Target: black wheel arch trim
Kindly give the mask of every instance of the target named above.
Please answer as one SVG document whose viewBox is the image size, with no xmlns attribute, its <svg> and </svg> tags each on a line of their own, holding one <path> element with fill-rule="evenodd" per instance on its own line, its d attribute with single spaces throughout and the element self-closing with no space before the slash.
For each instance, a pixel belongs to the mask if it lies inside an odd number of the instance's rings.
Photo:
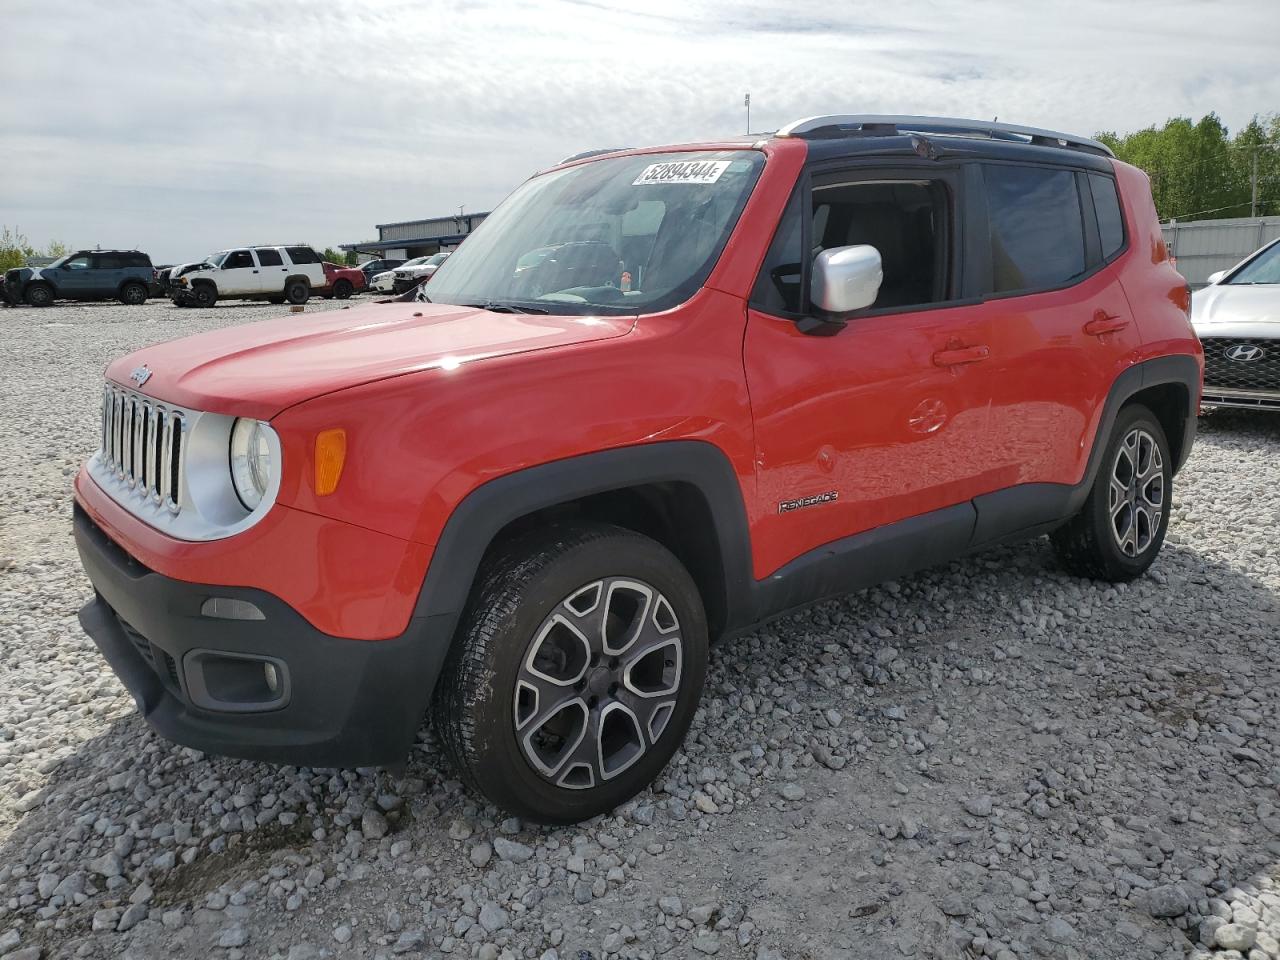
<svg viewBox="0 0 1280 960">
<path fill-rule="evenodd" d="M 669 481 L 688 484 L 700 491 L 713 524 L 719 550 L 721 583 L 726 609 L 735 622 L 755 608 L 752 599 L 751 545 L 741 487 L 728 457 L 720 448 L 706 441 L 678 440 L 624 447 L 577 456 L 531 467 L 488 481 L 468 494 L 450 515 L 436 545 L 416 605 L 415 616 L 442 615 L 460 617 L 486 551 L 506 526 L 532 513 L 595 495 Z"/>
</svg>

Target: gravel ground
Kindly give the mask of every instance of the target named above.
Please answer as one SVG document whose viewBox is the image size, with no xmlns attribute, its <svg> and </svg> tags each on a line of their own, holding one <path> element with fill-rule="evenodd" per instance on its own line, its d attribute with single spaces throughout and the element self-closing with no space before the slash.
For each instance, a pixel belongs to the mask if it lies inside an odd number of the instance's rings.
<svg viewBox="0 0 1280 960">
<path fill-rule="evenodd" d="M 653 789 L 610 816 L 570 829 L 538 829 L 507 818 L 463 790 L 425 732 L 402 773 L 281 768 L 204 756 L 154 737 L 74 619 L 89 592 L 69 536 L 71 475 L 95 445 L 99 373 L 109 358 L 149 342 L 273 314 L 280 308 L 248 306 L 191 312 L 156 303 L 0 311 L 0 803 L 0 953 L 6 960 L 57 957 L 455 957 L 503 958 L 800 957 L 1179 957 L 1193 955 L 1280 960 L 1280 416 L 1220 414 L 1204 419 L 1194 457 L 1177 483 L 1168 543 L 1150 576 L 1124 588 L 1077 580 L 1060 573 L 1044 540 L 992 552 L 810 609 L 713 649 L 706 696 L 685 747 Z"/>
</svg>

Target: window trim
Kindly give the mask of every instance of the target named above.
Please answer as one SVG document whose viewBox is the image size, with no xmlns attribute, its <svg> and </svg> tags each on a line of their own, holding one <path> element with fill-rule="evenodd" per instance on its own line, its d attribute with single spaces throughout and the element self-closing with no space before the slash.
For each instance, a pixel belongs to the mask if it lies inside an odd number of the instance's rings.
<svg viewBox="0 0 1280 960">
<path fill-rule="evenodd" d="M 1087 186 L 1091 201 L 1089 207 L 1097 224 L 1100 261 L 1104 265 L 1112 263 L 1128 251 L 1130 243 L 1130 235 L 1121 192 L 1115 176 L 1097 171 L 1081 169 L 1081 173 Z M 1110 181 L 1114 189 L 1120 220 L 1122 239 L 1120 246 L 1109 256 L 1102 255 L 1102 243 L 1100 221 L 1097 221 L 1097 201 L 1093 193 L 1093 184 L 1091 179 L 1096 176 Z"/>
<path fill-rule="evenodd" d="M 988 226 L 973 253 L 983 263 L 979 272 L 980 286 L 975 295 L 983 303 L 1056 292 L 1073 288 L 1087 281 L 1108 267 L 1127 252 L 1130 246 L 1122 198 L 1117 184 L 1117 199 L 1121 201 L 1121 217 L 1125 230 L 1125 244 L 1110 258 L 1089 264 L 1089 250 L 1088 217 L 1096 217 L 1092 202 L 1092 192 L 1090 186 L 1088 210 L 1077 178 L 1077 191 L 1080 201 L 1082 227 L 1085 231 L 1085 271 L 1064 283 L 1052 286 L 1024 288 L 1019 290 L 996 292 L 990 289 L 993 285 L 993 267 L 991 262 L 989 218 L 985 217 L 987 207 L 987 196 L 982 167 L 988 165 L 1044 168 L 1085 175 L 1086 182 L 1091 169 L 1066 163 L 981 158 L 970 161 L 977 172 L 974 186 L 979 191 L 978 200 Z"/>
</svg>

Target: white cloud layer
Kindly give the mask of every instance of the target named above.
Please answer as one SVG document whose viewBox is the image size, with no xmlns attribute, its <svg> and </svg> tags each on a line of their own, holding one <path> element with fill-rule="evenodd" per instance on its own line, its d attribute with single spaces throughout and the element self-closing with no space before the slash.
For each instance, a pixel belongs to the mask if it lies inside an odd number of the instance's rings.
<svg viewBox="0 0 1280 960">
<path fill-rule="evenodd" d="M 828 112 L 918 113 L 991 118 L 1081 132 L 1136 129 L 1175 116 L 1217 112 L 1233 130 L 1255 114 L 1280 110 L 1280 76 L 1273 53 L 1280 12 L 1274 0 L 1199 2 L 992 0 L 953 2 L 700 3 L 653 0 L 623 6 L 589 0 L 545 2 L 383 2 L 343 5 L 285 0 L 191 4 L 160 0 L 107 3 L 7 0 L 0 35 L 0 83 L 9 105 L 0 130 L 0 222 L 21 227 L 33 241 L 141 247 L 159 262 L 193 257 L 231 244 L 304 240 L 321 245 L 375 237 L 374 223 L 491 207 L 524 177 L 572 152 L 599 147 L 700 139 L 743 132 L 742 94 L 752 92 L 752 129 L 765 131 L 800 116 Z"/>
</svg>

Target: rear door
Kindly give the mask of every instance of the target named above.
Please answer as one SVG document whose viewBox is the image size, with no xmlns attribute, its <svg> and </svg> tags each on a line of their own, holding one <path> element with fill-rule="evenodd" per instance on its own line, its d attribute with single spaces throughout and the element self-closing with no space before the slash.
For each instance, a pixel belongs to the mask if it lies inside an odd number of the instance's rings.
<svg viewBox="0 0 1280 960">
<path fill-rule="evenodd" d="M 252 296 L 261 292 L 262 286 L 259 266 L 251 251 L 247 249 L 232 250 L 224 260 L 216 278 L 219 294 L 223 296 Z"/>
<path fill-rule="evenodd" d="M 989 239 L 983 284 L 990 320 L 992 427 L 991 453 L 1001 488 L 1030 484 L 1076 484 L 1082 479 L 1103 405 L 1115 377 L 1136 360 L 1141 338 L 1113 264 L 1126 245 L 1114 180 L 1109 174 L 1053 165 L 987 162 L 981 165 Z M 993 539 L 1004 532 L 999 519 L 988 514 L 980 521 L 979 539 Z"/>
<path fill-rule="evenodd" d="M 965 169 L 933 161 L 914 172 L 863 168 L 817 172 L 797 189 L 760 273 L 748 314 L 744 360 L 756 431 L 759 514 L 756 576 L 763 579 L 797 556 L 838 539 L 927 513 L 938 522 L 931 545 L 940 554 L 957 551 L 969 541 L 973 512 L 967 501 L 992 485 L 987 454 L 988 326 L 981 302 L 969 298 L 963 257 L 967 190 Z M 824 248 L 869 243 L 881 253 L 885 277 L 873 308 L 850 317 L 845 328 L 824 337 L 805 333 L 798 322 L 808 315 L 807 290 L 813 257 Z"/>
<path fill-rule="evenodd" d="M 125 256 L 117 253 L 94 253 L 92 260 L 92 268 L 87 279 L 87 294 L 94 296 L 106 297 L 115 295 L 125 278 Z"/>
<path fill-rule="evenodd" d="M 327 283 L 320 257 L 312 248 L 305 246 L 294 246 L 284 248 L 285 253 L 293 265 L 292 274 L 302 274 L 308 278 L 313 288 L 323 287 Z"/>
<path fill-rule="evenodd" d="M 258 258 L 260 273 L 260 284 L 259 289 L 266 294 L 275 294 L 282 293 L 284 288 L 284 280 L 290 269 L 285 263 L 278 248 L 256 248 L 254 252 Z"/>
</svg>

